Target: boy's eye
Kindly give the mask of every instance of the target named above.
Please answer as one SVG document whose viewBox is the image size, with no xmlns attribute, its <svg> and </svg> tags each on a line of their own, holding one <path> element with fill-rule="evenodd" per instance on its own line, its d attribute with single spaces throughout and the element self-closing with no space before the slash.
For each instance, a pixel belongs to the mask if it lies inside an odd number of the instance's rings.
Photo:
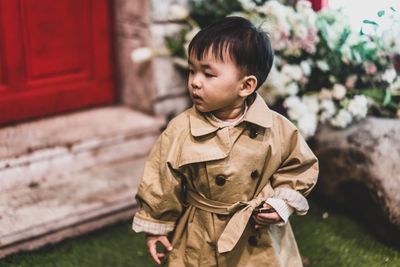
<svg viewBox="0 0 400 267">
<path fill-rule="evenodd" d="M 215 77 L 217 76 L 211 73 L 207 73 L 206 71 L 205 76 L 209 78 L 214 77 Z"/>
</svg>

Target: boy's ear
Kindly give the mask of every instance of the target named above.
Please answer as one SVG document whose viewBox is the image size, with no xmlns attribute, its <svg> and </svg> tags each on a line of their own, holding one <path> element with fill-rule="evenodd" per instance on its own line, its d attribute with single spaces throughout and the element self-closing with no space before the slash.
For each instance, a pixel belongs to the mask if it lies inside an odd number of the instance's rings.
<svg viewBox="0 0 400 267">
<path fill-rule="evenodd" d="M 250 95 L 254 92 L 257 87 L 257 82 L 258 84 L 257 78 L 253 75 L 248 75 L 250 76 L 246 76 L 243 78 L 242 87 L 239 93 L 241 97 L 246 97 Z"/>
</svg>

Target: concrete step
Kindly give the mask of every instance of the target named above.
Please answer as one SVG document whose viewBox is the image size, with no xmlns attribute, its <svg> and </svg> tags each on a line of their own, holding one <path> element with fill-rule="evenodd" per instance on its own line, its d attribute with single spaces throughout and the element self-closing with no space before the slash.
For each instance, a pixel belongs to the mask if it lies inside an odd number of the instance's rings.
<svg viewBox="0 0 400 267">
<path fill-rule="evenodd" d="M 93 230 L 116 221 L 132 217 L 135 204 L 134 196 L 141 177 L 146 157 L 158 135 L 163 121 L 120 107 L 97 109 L 12 127 L 0 129 L 0 142 L 4 144 L 0 150 L 0 258 L 23 249 L 33 249 L 46 244 L 56 242 L 70 236 Z"/>
<path fill-rule="evenodd" d="M 99 164 L 132 156 L 140 157 L 147 154 L 154 140 L 158 136 L 163 120 L 152 117 L 136 112 L 124 107 L 107 107 L 46 119 L 0 129 L 0 192 L 16 187 L 27 186 L 46 180 L 50 176 L 62 175 L 66 172 L 72 172 L 95 166 Z"/>
<path fill-rule="evenodd" d="M 104 225 L 104 219 L 108 217 L 107 224 L 122 219 L 132 218 L 136 202 L 134 198 L 146 158 L 139 158 L 116 162 L 83 171 L 70 176 L 66 175 L 56 180 L 51 179 L 35 187 L 24 187 L 5 192 L 0 195 L 0 257 L 22 249 L 32 249 L 45 244 L 55 242 L 67 237 L 98 228 Z M 69 228 L 82 228 L 78 231 L 74 231 Z M 54 235 L 58 232 L 64 232 L 64 234 Z M 67 228 L 68 230 L 70 234 L 65 233 Z M 114 220 L 109 218 L 117 216 Z"/>
</svg>

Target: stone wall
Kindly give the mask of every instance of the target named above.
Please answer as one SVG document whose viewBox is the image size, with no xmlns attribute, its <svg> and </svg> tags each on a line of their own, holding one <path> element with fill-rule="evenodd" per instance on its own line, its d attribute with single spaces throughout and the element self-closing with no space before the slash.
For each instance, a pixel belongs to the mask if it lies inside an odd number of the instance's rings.
<svg viewBox="0 0 400 267">
<path fill-rule="evenodd" d="M 154 108 L 155 114 L 170 117 L 179 113 L 186 109 L 190 104 L 186 88 L 186 78 L 177 69 L 174 65 L 170 57 L 158 57 L 153 60 L 153 77 L 156 90 L 156 95 Z M 179 21 L 174 21 L 170 14 L 170 9 L 171 5 L 180 5 L 188 9 L 190 1 L 186 0 L 151 0 L 152 10 L 152 14 L 151 18 L 152 22 L 150 29 L 152 34 L 152 45 L 155 50 L 162 50 L 166 48 L 164 40 L 165 36 L 179 33 L 182 27 Z"/>
<path fill-rule="evenodd" d="M 136 63 L 131 60 L 131 54 L 134 49 L 141 47 L 152 47 L 155 51 L 166 50 L 164 39 L 165 36 L 179 33 L 182 27 L 179 21 L 174 20 L 170 15 L 170 10 L 172 5 L 180 5 L 188 9 L 189 5 L 189 0 L 154 0 L 150 1 L 142 0 L 117 0 L 115 6 L 116 28 L 116 50 L 118 61 L 118 66 L 119 86 L 121 93 L 121 99 L 122 103 L 133 108 L 133 109 L 160 116 L 171 117 L 186 109 L 190 104 L 189 99 L 186 93 L 186 82 L 184 77 L 175 67 L 170 57 L 157 57 L 150 61 L 140 63 Z"/>
</svg>

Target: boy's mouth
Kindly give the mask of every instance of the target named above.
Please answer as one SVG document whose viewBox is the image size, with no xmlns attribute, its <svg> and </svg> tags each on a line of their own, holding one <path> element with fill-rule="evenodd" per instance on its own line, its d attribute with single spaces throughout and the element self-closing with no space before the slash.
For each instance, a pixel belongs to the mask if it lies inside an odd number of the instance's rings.
<svg viewBox="0 0 400 267">
<path fill-rule="evenodd" d="M 199 101 L 203 100 L 202 99 L 200 96 L 196 95 L 193 94 L 192 96 L 192 100 L 196 102 Z"/>
</svg>

